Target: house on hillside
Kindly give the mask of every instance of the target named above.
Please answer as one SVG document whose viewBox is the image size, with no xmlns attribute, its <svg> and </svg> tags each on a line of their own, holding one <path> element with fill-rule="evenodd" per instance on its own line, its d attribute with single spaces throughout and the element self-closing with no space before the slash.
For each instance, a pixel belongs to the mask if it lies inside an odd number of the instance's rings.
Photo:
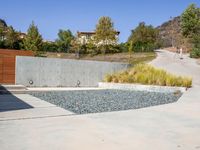
<svg viewBox="0 0 200 150">
<path fill-rule="evenodd" d="M 27 35 L 26 33 L 20 32 L 19 33 L 19 37 L 20 39 L 24 39 Z"/>
<path fill-rule="evenodd" d="M 17 36 L 18 34 L 18 39 L 22 39 L 21 40 L 25 38 L 27 35 L 26 33 L 20 32 L 16 32 L 18 33 Z M 6 36 L 5 35 L 7 34 L 8 30 L 7 28 L 4 32 L 3 30 L 3 35 L 0 40 L 6 40 Z"/>
<path fill-rule="evenodd" d="M 90 41 L 88 40 L 93 40 L 95 35 L 95 32 L 79 32 L 78 30 L 77 35 L 77 37 L 78 41 L 82 44 L 86 44 Z M 112 41 L 108 41 L 108 44 L 118 44 Z M 118 39 L 120 32 L 119 31 L 115 32 L 118 33 L 116 35 Z M 96 45 L 101 44 L 101 42 L 97 43 L 96 44 Z"/>
</svg>

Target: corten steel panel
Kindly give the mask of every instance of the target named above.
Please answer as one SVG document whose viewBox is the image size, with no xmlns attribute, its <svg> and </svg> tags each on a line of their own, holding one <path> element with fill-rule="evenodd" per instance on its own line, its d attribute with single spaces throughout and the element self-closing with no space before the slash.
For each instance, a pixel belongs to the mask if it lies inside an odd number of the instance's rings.
<svg viewBox="0 0 200 150">
<path fill-rule="evenodd" d="M 15 75 L 4 74 L 3 81 L 4 79 L 4 82 L 8 83 L 10 81 L 15 81 Z"/>
<path fill-rule="evenodd" d="M 7 69 L 15 67 L 15 62 L 3 62 L 3 67 L 5 68 L 9 68 Z M 15 59 L 15 57 L 12 58 Z M 5 57 L 4 60 L 6 59 Z"/>
<path fill-rule="evenodd" d="M 4 69 L 2 72 L 2 73 L 8 75 L 6 74 L 11 75 L 15 75 L 15 70 L 13 69 Z"/>
<path fill-rule="evenodd" d="M 4 82 L 3 81 L 3 58 L 4 57 L 0 56 L 0 83 Z"/>
<path fill-rule="evenodd" d="M 32 56 L 34 55 L 32 51 L 15 50 L 0 49 L 0 85 L 1 83 L 6 84 L 15 84 L 15 65 L 16 61 L 15 63 L 16 56 Z"/>
<path fill-rule="evenodd" d="M 3 83 L 7 83 L 14 84 L 15 82 L 15 56 L 4 56 L 3 61 Z"/>
<path fill-rule="evenodd" d="M 4 49 L 0 49 L 0 55 L 6 56 L 4 55 L 11 56 L 32 56 L 35 54 L 31 51 L 21 50 L 14 50 Z"/>
</svg>

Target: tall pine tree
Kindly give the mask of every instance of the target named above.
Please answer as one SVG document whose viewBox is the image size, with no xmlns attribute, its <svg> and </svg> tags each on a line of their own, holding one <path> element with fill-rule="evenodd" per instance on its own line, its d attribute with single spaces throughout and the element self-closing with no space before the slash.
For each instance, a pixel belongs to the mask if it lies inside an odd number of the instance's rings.
<svg viewBox="0 0 200 150">
<path fill-rule="evenodd" d="M 57 47 L 58 45 L 58 49 L 61 53 L 61 51 L 63 52 L 67 52 L 69 49 L 71 45 L 70 45 L 71 43 L 74 38 L 74 37 L 71 31 L 69 30 L 59 30 L 58 35 L 58 39 L 56 41 Z"/>
<path fill-rule="evenodd" d="M 27 35 L 23 41 L 23 45 L 25 50 L 33 50 L 37 56 L 38 53 L 41 49 L 43 41 L 42 37 L 39 32 L 37 27 L 34 23 L 33 21 L 32 23 L 29 27 L 28 32 L 27 30 Z"/>
</svg>

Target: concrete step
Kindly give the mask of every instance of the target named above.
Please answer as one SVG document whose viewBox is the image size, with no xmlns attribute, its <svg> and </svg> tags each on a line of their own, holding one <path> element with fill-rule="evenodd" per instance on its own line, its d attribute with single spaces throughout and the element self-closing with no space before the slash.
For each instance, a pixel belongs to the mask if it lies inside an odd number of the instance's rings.
<svg viewBox="0 0 200 150">
<path fill-rule="evenodd" d="M 27 88 L 23 85 L 0 85 L 0 90 L 9 90 L 7 91 L 12 90 L 26 90 Z"/>
<path fill-rule="evenodd" d="M 8 90 L 10 91 L 4 90 L 0 90 L 0 95 L 3 94 L 27 94 L 27 90 Z"/>
<path fill-rule="evenodd" d="M 25 86 L 21 85 L 0 85 L 0 94 L 24 94 L 27 90 L 27 88 Z"/>
</svg>

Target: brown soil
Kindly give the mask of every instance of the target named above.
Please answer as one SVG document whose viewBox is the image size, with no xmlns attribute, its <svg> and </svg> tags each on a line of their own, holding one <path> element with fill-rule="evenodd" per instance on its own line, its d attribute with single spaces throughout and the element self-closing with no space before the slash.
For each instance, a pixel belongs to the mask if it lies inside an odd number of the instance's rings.
<svg viewBox="0 0 200 150">
<path fill-rule="evenodd" d="M 80 60 L 88 60 L 101 61 L 118 62 L 127 62 L 136 63 L 140 62 L 149 61 L 155 58 L 156 56 L 157 55 L 153 52 L 149 52 L 147 53 L 134 53 L 130 55 L 129 53 L 123 53 L 107 54 L 105 55 L 101 54 L 93 56 L 89 55 L 90 54 L 84 55 L 80 55 Z M 72 53 L 53 53 L 49 52 L 44 55 L 45 56 L 49 58 L 55 58 L 72 59 L 77 59 L 76 55 Z"/>
</svg>

